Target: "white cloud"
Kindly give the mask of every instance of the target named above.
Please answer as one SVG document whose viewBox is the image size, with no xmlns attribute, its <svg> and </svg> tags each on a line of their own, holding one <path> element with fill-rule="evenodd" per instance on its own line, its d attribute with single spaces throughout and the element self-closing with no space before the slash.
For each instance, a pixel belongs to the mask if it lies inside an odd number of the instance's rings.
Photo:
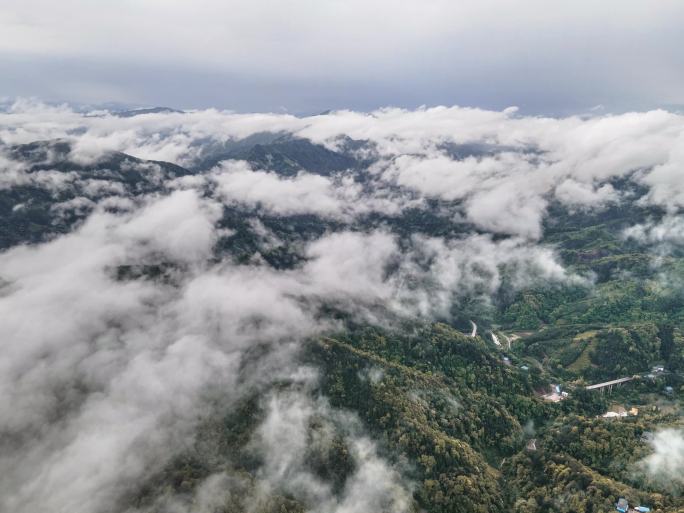
<svg viewBox="0 0 684 513">
<path fill-rule="evenodd" d="M 201 200 L 195 191 L 176 191 L 145 208 L 132 220 L 121 228 L 121 234 L 148 250 L 157 251 L 179 261 L 199 261 L 208 257 L 216 237 L 214 226 L 221 212 L 217 204 Z"/>
<path fill-rule="evenodd" d="M 670 491 L 676 491 L 681 490 L 684 486 L 684 434 L 681 430 L 673 429 L 664 429 L 656 433 L 651 443 L 653 452 L 641 462 L 646 473 L 649 478 L 659 485 Z"/>
<path fill-rule="evenodd" d="M 647 198 L 650 203 L 667 207 L 669 211 L 674 211 L 684 208 L 684 131 L 680 131 L 679 137 L 669 148 L 669 154 L 666 160 L 645 173 L 641 181 L 650 187 L 650 190 Z"/>
<path fill-rule="evenodd" d="M 667 215 L 657 222 L 649 222 L 632 226 L 623 231 L 623 236 L 628 239 L 632 239 L 642 244 L 651 245 L 656 254 L 662 256 L 672 253 L 676 249 L 684 246 L 684 218 L 680 215 Z M 654 263 L 658 263 L 657 259 Z"/>
<path fill-rule="evenodd" d="M 275 173 L 260 171 L 253 171 L 246 162 L 224 162 L 221 171 L 214 174 L 213 179 L 218 184 L 218 191 L 223 200 L 229 203 L 236 203 L 254 207 L 261 207 L 276 215 L 315 214 L 327 217 L 339 217 L 344 215 L 349 203 L 357 201 L 360 190 L 351 183 L 348 190 L 336 189 L 332 181 L 328 178 L 303 172 L 292 178 L 281 178 Z"/>
<path fill-rule="evenodd" d="M 277 213 L 314 213 L 331 217 L 348 217 L 373 210 L 394 215 L 407 205 L 419 206 L 421 197 L 463 202 L 466 219 L 483 229 L 535 238 L 539 238 L 548 200 L 553 197 L 572 207 L 593 208 L 617 199 L 608 181 L 614 178 L 633 176 L 649 188 L 647 202 L 671 209 L 680 207 L 679 177 L 684 129 L 682 116 L 662 111 L 596 117 L 559 119 L 523 117 L 507 112 L 442 107 L 414 110 L 384 109 L 368 114 L 343 111 L 305 118 L 270 114 L 236 114 L 211 110 L 179 114 L 154 114 L 138 117 L 82 116 L 65 108 L 47 107 L 36 102 L 20 101 L 7 113 L 0 115 L 0 138 L 7 143 L 27 142 L 39 139 L 66 138 L 73 142 L 77 158 L 91 158 L 105 150 L 122 151 L 142 158 L 167 159 L 186 165 L 196 161 L 201 146 L 209 141 L 220 143 L 263 131 L 288 132 L 334 148 L 339 146 L 341 136 L 370 141 L 380 160 L 369 169 L 373 180 L 370 192 L 349 178 L 330 178 L 303 173 L 293 178 L 283 178 L 264 171 L 250 172 L 243 164 L 227 163 L 214 175 L 225 201 L 258 205 Z M 444 144 L 478 144 L 493 148 L 497 153 L 471 156 L 459 160 L 446 157 Z M 5 180 L 28 180 L 14 164 L 4 163 Z M 419 196 L 415 202 L 406 200 L 411 194 Z"/>
<path fill-rule="evenodd" d="M 386 269 L 392 259 L 399 259 L 400 253 L 395 238 L 384 232 L 375 232 L 368 235 L 350 232 L 342 232 L 325 237 L 314 242 L 309 246 L 306 254 L 311 260 L 303 267 L 313 293 L 322 297 L 350 301 L 351 304 L 361 298 L 368 302 L 381 304 L 393 301 L 393 290 L 387 280 Z"/>
<path fill-rule="evenodd" d="M 0 329 L 2 341 L 0 411 L 0 430 L 15 441 L 12 447 L 4 445 L 0 459 L 2 507 L 19 513 L 61 510 L 98 511 L 115 500 L 124 488 L 174 454 L 170 449 L 192 436 L 192 428 L 205 405 L 201 395 L 209 388 L 234 389 L 241 346 L 251 336 L 264 335 L 264 331 L 240 335 L 241 322 L 247 322 L 248 309 L 215 317 L 216 307 L 240 294 L 242 309 L 247 309 L 245 292 L 251 290 L 262 309 L 266 295 L 255 293 L 248 282 L 234 277 L 233 284 L 219 274 L 185 274 L 179 288 L 144 280 L 120 281 L 114 279 L 116 265 L 156 263 L 170 257 L 201 269 L 213 242 L 213 204 L 200 200 L 193 192 L 179 192 L 150 203 L 135 213 L 117 216 L 96 212 L 78 231 L 40 246 L 18 247 L 0 255 L 4 284 L 0 311 L 7 320 Z M 307 329 L 301 322 L 296 333 Z M 271 316 L 279 310 L 273 305 Z"/>
<path fill-rule="evenodd" d="M 277 215 L 313 214 L 326 218 L 333 218 L 350 220 L 356 216 L 372 212 L 380 212 L 391 215 L 397 215 L 409 202 L 398 195 L 382 189 L 365 194 L 361 185 L 355 182 L 351 176 L 341 176 L 330 178 L 302 171 L 292 178 L 282 177 L 273 172 L 253 171 L 245 161 L 227 161 L 212 172 L 211 179 L 217 186 L 218 194 L 224 202 L 256 208 Z"/>
<path fill-rule="evenodd" d="M 0 182 L 4 188 L 30 183 L 58 193 L 73 189 L 89 198 L 57 203 L 56 211 L 86 206 L 94 211 L 75 231 L 44 244 L 14 247 L 0 254 L 0 431 L 20 441 L 13 446 L 3 442 L 0 460 L 0 507 L 20 513 L 68 510 L 95 512 L 110 506 L 131 483 L 157 469 L 191 437 L 208 395 L 219 392 L 228 403 L 251 386 L 297 372 L 291 360 L 302 339 L 336 327 L 333 320 L 317 318 L 321 304 L 332 304 L 362 319 L 381 323 L 394 316 L 446 317 L 462 297 L 488 297 L 505 287 L 519 288 L 540 283 L 578 281 L 563 269 L 552 250 L 538 245 L 548 201 L 556 199 L 575 208 L 595 208 L 618 197 L 608 180 L 629 176 L 650 188 L 645 201 L 670 209 L 662 224 L 634 228 L 632 234 L 650 242 L 677 242 L 683 239 L 676 177 L 681 155 L 683 117 L 661 111 L 584 119 L 526 118 L 514 113 L 455 108 L 385 109 L 369 114 L 341 112 L 307 118 L 280 115 L 240 115 L 212 110 L 127 118 L 81 115 L 67 109 L 23 101 L 0 116 L 0 139 L 7 144 L 62 137 L 74 143 L 73 157 L 85 162 L 111 150 L 187 163 L 198 157 L 200 145 L 209 140 L 218 143 L 266 130 L 283 131 L 337 148 L 342 135 L 371 142 L 378 160 L 358 182 L 347 175 L 326 177 L 303 172 L 290 178 L 251 169 L 243 162 L 228 162 L 202 175 L 174 180 L 157 195 L 126 197 L 117 185 L 54 171 L 30 172 L 3 156 Z M 333 498 L 325 483 L 311 481 L 300 465 L 302 426 L 320 407 L 307 397 L 275 397 L 259 434 L 269 455 L 262 477 L 269 483 L 283 482 L 341 512 L 405 509 L 408 488 L 361 434 L 351 441 L 357 468 L 341 498 Z M 342 231 L 325 234 L 300 248 L 304 261 L 293 269 L 277 270 L 266 265 L 241 265 L 214 253 L 223 203 L 246 206 L 245 220 L 264 247 L 284 244 L 250 213 L 252 207 L 273 215 L 311 214 L 348 224 Z M 354 221 L 370 211 L 399 216 L 407 206 L 424 208 L 431 199 L 440 200 L 440 213 L 459 223 L 463 219 L 489 233 L 449 239 L 415 234 L 402 240 L 387 227 L 362 231 Z M 119 265 L 139 269 L 169 263 L 169 280 L 116 279 Z M 269 347 L 257 373 L 239 375 L 244 354 L 257 343 Z M 492 150 L 457 159 L 447 156 L 447 146 L 470 144 Z M 219 475 L 197 493 L 203 497 L 224 481 Z M 145 168 L 159 180 L 157 165 Z M 96 195 L 115 194 L 96 202 Z"/>
<path fill-rule="evenodd" d="M 519 97 L 530 102 L 557 93 L 569 103 L 607 101 L 612 99 L 681 102 L 681 55 L 675 50 L 683 45 L 677 21 L 682 18 L 682 5 L 675 0 L 662 0 L 656 8 L 634 1 L 607 0 L 599 5 L 582 0 L 549 11 L 541 0 L 522 0 L 514 6 L 500 0 L 450 2 L 446 0 L 402 2 L 400 7 L 388 0 L 316 4 L 303 0 L 283 4 L 269 0 L 255 2 L 206 0 L 192 6 L 180 1 L 145 0 L 119 5 L 70 0 L 64 6 L 70 17 L 48 0 L 10 0 L 0 19 L 0 29 L 5 36 L 0 45 L 5 71 L 18 61 L 34 63 L 73 61 L 90 64 L 48 81 L 30 81 L 32 90 L 62 98 L 68 95 L 104 100 L 159 96 L 158 86 L 172 72 L 175 78 L 191 75 L 204 81 L 224 74 L 231 78 L 229 86 L 241 79 L 241 97 L 265 82 L 270 97 L 289 87 L 296 98 L 297 88 L 317 84 L 306 101 L 325 95 L 330 83 L 355 86 L 350 95 L 337 94 L 343 98 L 369 95 L 368 88 L 381 89 L 383 93 L 412 104 L 443 98 L 493 99 Z M 103 70 L 123 63 L 127 80 L 102 78 Z M 141 73 L 152 65 L 164 71 L 161 79 L 141 78 Z M 200 102 L 192 92 L 183 90 L 182 99 L 188 103 Z M 507 83 L 488 95 L 493 83 Z M 631 80 L 635 68 L 640 71 L 640 81 Z M 410 87 L 415 88 L 414 95 L 402 91 Z M 222 89 L 218 95 L 232 99 Z M 583 58 L 591 48 L 591 59 Z"/>
<path fill-rule="evenodd" d="M 294 495 L 318 511 L 329 513 L 364 513 L 370 511 L 399 513 L 412 510 L 411 488 L 389 464 L 378 456 L 375 445 L 365 436 L 358 432 L 358 420 L 331 412 L 327 404 L 314 402 L 301 394 L 291 393 L 272 396 L 268 403 L 266 420 L 259 428 L 256 441 L 266 463 L 261 474 L 263 488 L 277 487 Z M 327 445 L 326 436 L 316 438 L 310 435 L 310 422 L 315 414 L 319 422 L 338 422 L 352 432 L 345 438 L 356 468 L 346 481 L 341 497 L 335 497 L 331 492 L 331 487 L 306 468 L 306 454 L 312 444 Z"/>
<path fill-rule="evenodd" d="M 568 274 L 558 262 L 553 252 L 547 248 L 541 248 L 521 239 L 510 239 L 495 241 L 489 236 L 473 235 L 460 240 L 446 241 L 435 237 L 414 236 L 413 249 L 405 255 L 401 264 L 402 270 L 397 277 L 398 282 L 397 293 L 401 302 L 422 315 L 448 317 L 452 306 L 462 298 L 480 297 L 488 301 L 502 286 L 510 287 L 513 291 L 539 284 L 560 283 L 582 283 L 583 279 Z"/>
<path fill-rule="evenodd" d="M 592 208 L 601 207 L 608 203 L 619 201 L 619 196 L 617 192 L 611 184 L 605 184 L 599 187 L 594 187 L 589 184 L 578 182 L 572 179 L 567 179 L 555 188 L 555 194 L 556 198 L 563 203 L 571 206 Z"/>
</svg>

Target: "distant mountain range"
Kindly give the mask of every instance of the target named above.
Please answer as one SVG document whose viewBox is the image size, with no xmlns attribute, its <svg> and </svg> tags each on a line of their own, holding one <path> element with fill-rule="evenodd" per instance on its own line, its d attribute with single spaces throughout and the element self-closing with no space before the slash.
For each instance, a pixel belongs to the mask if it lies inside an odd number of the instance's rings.
<svg viewBox="0 0 684 513">
<path fill-rule="evenodd" d="M 58 137 L 22 142 L 14 126 L 0 146 L 0 371 L 0 453 L 0 509 L 22 513 L 46 510 L 118 511 L 277 512 L 595 512 L 612 511 L 620 498 L 667 513 L 682 511 L 684 489 L 677 454 L 666 454 L 681 441 L 684 388 L 684 228 L 664 163 L 639 167 L 647 154 L 661 155 L 662 132 L 650 150 L 594 147 L 595 125 L 581 133 L 582 121 L 522 120 L 497 137 L 493 135 L 508 118 L 486 112 L 477 124 L 471 111 L 455 113 L 437 133 L 444 111 L 417 132 L 421 111 L 386 114 L 399 117 L 398 128 L 384 136 L 379 117 L 324 115 L 326 124 L 343 124 L 342 134 L 326 125 L 317 134 L 308 120 L 249 119 L 211 113 L 189 128 L 163 124 L 183 112 L 157 107 L 99 116 L 89 128 L 76 128 L 71 112 L 62 133 L 33 119 L 25 130 Z M 612 420 L 600 416 L 614 406 L 636 408 L 639 415 Z M 602 393 L 585 386 L 627 376 L 622 386 Z M 252 123 L 232 138 L 212 132 L 241 122 Z M 135 146 L 147 159 L 104 148 Z M 570 125 L 557 148 L 547 140 Z M 479 137 L 455 137 L 464 125 Z"/>
</svg>

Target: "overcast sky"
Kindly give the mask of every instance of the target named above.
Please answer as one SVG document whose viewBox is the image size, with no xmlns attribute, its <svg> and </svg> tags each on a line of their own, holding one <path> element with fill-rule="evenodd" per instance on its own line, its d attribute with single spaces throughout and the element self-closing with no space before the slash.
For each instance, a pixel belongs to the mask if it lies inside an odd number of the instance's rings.
<svg viewBox="0 0 684 513">
<path fill-rule="evenodd" d="M 306 113 L 343 108 L 366 110 L 388 105 L 408 107 L 442 104 L 502 109 L 515 104 L 528 113 L 568 114 L 602 105 L 607 112 L 663 106 L 677 108 L 684 104 L 684 2 L 677 0 L 619 0 L 550 2 L 546 0 L 249 0 L 1 0 L 0 5 L 0 97 L 35 96 L 48 100 L 96 103 L 112 101 L 139 105 L 164 105 L 182 108 L 218 107 L 240 111 L 282 111 Z"/>
</svg>

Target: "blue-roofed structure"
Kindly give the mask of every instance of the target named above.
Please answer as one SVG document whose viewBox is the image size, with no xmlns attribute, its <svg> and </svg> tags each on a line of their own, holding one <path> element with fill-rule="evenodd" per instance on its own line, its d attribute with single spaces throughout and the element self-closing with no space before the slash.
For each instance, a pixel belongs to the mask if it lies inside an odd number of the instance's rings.
<svg viewBox="0 0 684 513">
<path fill-rule="evenodd" d="M 629 506 L 628 501 L 624 498 L 619 498 L 618 502 L 616 504 L 616 510 L 621 513 L 625 513 L 629 510 Z"/>
</svg>

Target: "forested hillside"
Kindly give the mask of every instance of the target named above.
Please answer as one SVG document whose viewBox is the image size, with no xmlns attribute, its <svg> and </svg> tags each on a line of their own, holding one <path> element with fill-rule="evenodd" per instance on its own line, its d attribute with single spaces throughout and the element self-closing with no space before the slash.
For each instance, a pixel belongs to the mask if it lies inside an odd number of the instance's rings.
<svg viewBox="0 0 684 513">
<path fill-rule="evenodd" d="M 21 513 L 62 512 L 334 513 L 407 512 L 609 512 L 621 497 L 660 513 L 684 511 L 684 425 L 684 256 L 682 116 L 666 112 L 556 119 L 470 109 L 387 109 L 368 114 L 341 111 L 307 117 L 161 109 L 116 113 L 84 113 L 29 102 L 16 104 L 0 114 L 0 455 L 0 510 Z"/>
</svg>

